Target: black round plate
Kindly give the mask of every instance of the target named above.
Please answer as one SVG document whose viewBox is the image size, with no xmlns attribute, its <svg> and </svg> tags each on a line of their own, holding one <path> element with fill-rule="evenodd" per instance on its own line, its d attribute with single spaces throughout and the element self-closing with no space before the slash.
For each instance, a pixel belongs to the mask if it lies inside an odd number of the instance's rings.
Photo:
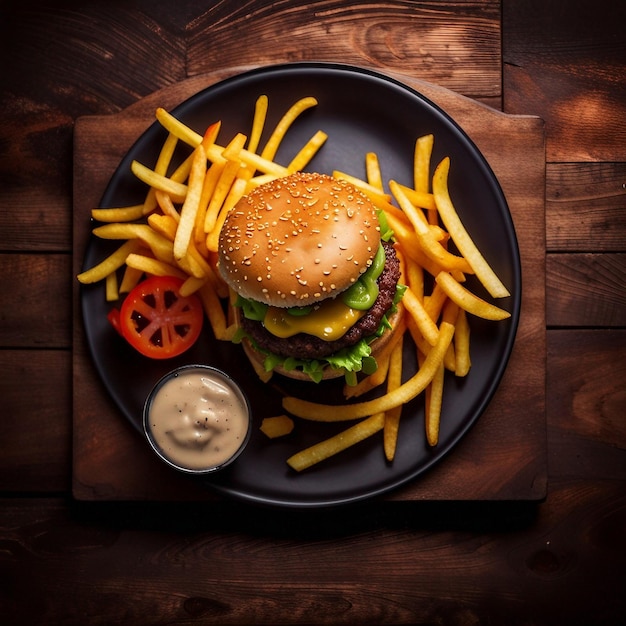
<svg viewBox="0 0 626 626">
<path fill-rule="evenodd" d="M 233 497 L 266 504 L 297 507 L 315 507 L 353 502 L 382 494 L 420 475 L 447 454 L 481 415 L 501 381 L 513 344 L 519 316 L 521 289 L 521 272 L 518 246 L 508 206 L 494 174 L 474 144 L 447 114 L 414 90 L 390 78 L 368 70 L 338 64 L 300 63 L 267 67 L 240 74 L 201 91 L 173 110 L 174 115 L 201 133 L 211 122 L 222 120 L 221 138 L 229 138 L 250 128 L 257 96 L 265 93 L 269 96 L 268 133 L 286 110 L 300 97 L 315 96 L 319 105 L 305 112 L 289 131 L 276 157 L 284 165 L 319 128 L 326 132 L 330 138 L 306 169 L 330 174 L 335 168 L 364 178 L 366 152 L 378 153 L 384 178 L 411 185 L 414 142 L 419 135 L 434 133 L 433 166 L 445 156 L 451 156 L 450 191 L 461 217 L 481 250 L 513 295 L 498 303 L 513 313 L 509 321 L 487 322 L 472 317 L 472 370 L 464 380 L 447 374 L 439 445 L 432 450 L 425 441 L 422 396 L 404 407 L 396 458 L 391 464 L 384 461 L 382 433 L 298 475 L 287 466 L 286 459 L 292 454 L 346 427 L 346 424 L 318 424 L 298 421 L 292 435 L 271 442 L 256 427 L 247 450 L 230 468 L 206 481 L 211 487 Z M 88 343 L 100 377 L 119 408 L 137 429 L 141 429 L 142 405 L 151 388 L 165 372 L 187 363 L 204 363 L 222 368 L 242 384 L 252 403 L 255 422 L 282 412 L 281 399 L 284 394 L 342 404 L 341 380 L 319 384 L 294 382 L 275 375 L 269 385 L 259 382 L 238 345 L 215 341 L 207 328 L 199 342 L 183 356 L 167 361 L 152 361 L 141 356 L 116 335 L 106 318 L 110 305 L 105 302 L 103 284 L 82 287 L 82 309 Z M 119 206 L 141 202 L 147 190 L 129 171 L 132 158 L 152 167 L 166 134 L 156 122 L 138 139 L 115 172 L 103 196 L 101 206 Z M 90 237 L 83 267 L 91 267 L 111 250 L 111 243 Z M 411 342 L 406 342 L 407 376 L 416 371 Z M 481 295 L 485 295 L 480 285 L 470 278 L 467 285 Z M 85 224 L 86 237 L 91 225 Z"/>
</svg>

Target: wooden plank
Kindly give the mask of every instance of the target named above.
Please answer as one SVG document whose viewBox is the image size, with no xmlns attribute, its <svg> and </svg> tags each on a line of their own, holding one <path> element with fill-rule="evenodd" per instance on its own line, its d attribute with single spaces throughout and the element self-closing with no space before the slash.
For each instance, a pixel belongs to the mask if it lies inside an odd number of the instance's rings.
<svg viewBox="0 0 626 626">
<path fill-rule="evenodd" d="M 548 163 L 547 167 L 546 202 L 546 240 L 548 252 L 556 251 L 575 252 L 626 252 L 626 163 Z"/>
<path fill-rule="evenodd" d="M 71 275 L 71 256 L 67 254 L 0 254 L 0 293 L 12 295 L 0 300 L 0 347 L 67 348 L 71 347 L 71 301 L 72 285 L 68 279 Z"/>
<path fill-rule="evenodd" d="M 545 379 L 545 330 L 543 281 L 523 281 L 522 313 L 516 345 L 506 374 L 498 393 L 477 425 L 455 453 L 421 480 L 398 492 L 395 497 L 401 499 L 534 499 L 544 497 L 546 488 L 544 391 Z M 87 353 L 81 324 L 75 324 L 74 347 L 74 493 L 77 498 L 91 500 L 208 498 L 207 494 L 199 496 L 181 476 L 166 475 L 139 437 L 119 416 L 95 375 Z M 544 276 L 544 199 L 542 191 L 545 184 L 543 124 L 537 118 L 508 116 L 448 90 L 402 75 L 392 74 L 414 87 L 451 114 L 464 128 L 483 152 L 499 178 L 511 209 L 519 238 L 524 276 Z M 157 105 L 169 107 L 225 75 L 221 73 L 198 76 L 156 93 L 116 116 L 80 119 L 76 126 L 75 213 L 74 230 L 75 270 L 80 262 L 86 242 L 88 211 L 98 197 L 121 156 L 151 119 Z M 75 316 L 77 312 L 77 289 L 75 285 Z M 517 402 L 520 397 L 526 398 L 523 407 Z M 481 458 L 480 469 L 476 467 L 475 458 Z"/>
<path fill-rule="evenodd" d="M 328 1 L 317 0 L 303 4 L 283 3 L 216 3 L 190 24 L 188 43 L 188 76 L 210 72 L 217 67 L 231 67 L 311 60 L 346 63 L 377 68 L 382 71 L 400 71 L 482 101 L 496 108 L 501 107 L 501 37 L 500 2 L 494 0 L 457 2 L 450 6 L 435 2 L 413 3 L 409 2 L 379 3 Z"/>
<path fill-rule="evenodd" d="M 184 24 L 177 25 L 169 11 L 159 16 L 155 10 L 118 6 L 114 12 L 110 7 L 93 3 L 70 10 L 51 3 L 34 8 L 29 3 L 11 4 L 0 18 L 2 26 L 1 49 L 3 61 L 2 77 L 3 89 L 9 97 L 0 97 L 0 169 L 2 180 L 0 187 L 0 204 L 3 208 L 3 226 L 0 230 L 0 251 L 71 251 L 71 198 L 72 136 L 74 119 L 82 115 L 113 113 L 167 84 L 185 78 Z"/>
<path fill-rule="evenodd" d="M 535 114 L 545 120 L 548 130 L 546 148 L 547 162 L 602 161 L 626 161 L 626 127 L 623 122 L 626 117 L 626 39 L 623 32 L 626 19 L 626 3 L 611 0 L 572 0 L 558 10 L 552 2 L 504 2 L 502 11 L 503 31 L 508 34 L 503 39 L 504 110 L 508 113 Z"/>
<path fill-rule="evenodd" d="M 400 503 L 383 507 L 374 503 L 351 510 L 280 512 L 260 507 L 253 510 L 223 503 L 147 507 L 102 504 L 69 508 L 64 500 L 44 499 L 3 500 L 1 510 L 0 538 L 6 555 L 3 618 L 13 624 L 100 622 L 110 624 L 151 624 L 156 614 L 163 623 L 186 621 L 226 624 L 573 624 L 618 624 L 626 609 L 623 591 L 624 515 L 625 498 L 622 481 L 595 481 L 580 479 L 580 472 L 572 466 L 573 479 L 552 488 L 549 505 L 537 508 L 527 503 Z"/>
<path fill-rule="evenodd" d="M 69 385 L 71 378 L 71 354 L 69 350 L 9 350 L 0 351 L 0 396 L 2 400 L 2 453 L 0 457 L 0 491 L 17 493 L 36 492 L 44 493 L 57 492 L 68 492 L 71 470 L 71 389 Z"/>
<path fill-rule="evenodd" d="M 0 205 L 3 209 L 3 226 L 0 232 L 0 251 L 10 251 L 71 252 L 71 191 L 68 184 L 71 175 L 68 169 L 71 160 L 68 149 L 73 128 L 66 121 L 51 120 L 44 130 L 37 124 L 10 116 L 11 121 L 7 126 L 10 132 L 4 134 L 0 124 L 0 142 L 5 141 L 11 146 L 10 152 L 16 152 L 6 156 L 5 182 L 0 186 Z M 57 165 L 53 168 L 42 162 L 35 152 L 42 149 L 31 146 L 33 134 L 38 134 L 41 142 L 46 144 L 46 152 Z M 0 104 L 0 117 L 4 113 Z"/>
<path fill-rule="evenodd" d="M 626 465 L 623 460 L 626 447 L 626 384 L 626 330 L 578 330 L 557 330 L 548 332 L 548 411 L 548 432 L 550 455 L 550 476 L 560 480 L 568 480 L 575 475 L 603 481 L 626 481 Z"/>
<path fill-rule="evenodd" d="M 549 255 L 547 260 L 546 283 L 547 325 L 553 327 L 577 326 L 582 327 L 611 327 L 626 326 L 626 254 L 622 253 L 589 254 L 559 254 Z"/>
</svg>

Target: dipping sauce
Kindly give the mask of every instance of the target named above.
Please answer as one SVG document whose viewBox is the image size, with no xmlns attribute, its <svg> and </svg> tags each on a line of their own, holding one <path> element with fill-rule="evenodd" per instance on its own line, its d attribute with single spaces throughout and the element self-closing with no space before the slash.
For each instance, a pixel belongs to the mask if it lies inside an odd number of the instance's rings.
<svg viewBox="0 0 626 626">
<path fill-rule="evenodd" d="M 146 402 L 144 414 L 144 426 L 146 434 L 155 451 L 167 462 L 181 470 L 189 472 L 206 472 L 213 471 L 232 461 L 242 450 L 249 437 L 250 429 L 250 411 L 245 396 L 233 380 L 224 373 L 212 367 L 195 365 L 178 368 L 159 381 Z"/>
</svg>

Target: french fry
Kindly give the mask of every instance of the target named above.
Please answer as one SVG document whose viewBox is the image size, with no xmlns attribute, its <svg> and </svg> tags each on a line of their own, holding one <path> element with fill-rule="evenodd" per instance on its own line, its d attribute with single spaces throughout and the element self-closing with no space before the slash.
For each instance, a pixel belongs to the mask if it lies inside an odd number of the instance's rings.
<svg viewBox="0 0 626 626">
<path fill-rule="evenodd" d="M 246 189 L 246 193 L 250 193 L 254 189 L 262 185 L 272 181 L 276 179 L 276 176 L 269 174 L 259 174 L 249 179 L 247 185 Z"/>
<path fill-rule="evenodd" d="M 180 215 L 174 204 L 171 199 L 170 195 L 163 191 L 154 189 L 156 201 L 162 212 L 173 219 L 178 223 L 180 220 Z"/>
<path fill-rule="evenodd" d="M 222 163 L 212 163 L 208 169 L 205 176 L 198 212 L 197 212 L 194 236 L 196 243 L 206 238 L 205 225 L 207 221 L 207 216 L 210 204 L 215 194 L 217 186 L 227 162 Z"/>
<path fill-rule="evenodd" d="M 115 270 L 106 276 L 105 281 L 105 298 L 107 302 L 116 301 L 119 297 L 119 293 L 117 275 Z"/>
<path fill-rule="evenodd" d="M 176 183 L 182 183 L 188 178 L 192 163 L 193 162 L 194 152 L 192 152 L 188 157 L 184 159 L 182 163 L 175 169 L 173 173 L 169 176 L 170 180 Z M 208 151 L 215 147 L 210 145 L 209 148 L 205 148 L 208 157 Z M 220 148 L 219 151 L 221 155 L 222 148 Z M 180 202 L 184 201 L 184 198 L 179 200 Z"/>
<path fill-rule="evenodd" d="M 203 136 L 201 144 L 206 152 L 210 148 L 215 144 L 216 140 L 221 128 L 221 121 L 217 121 L 209 125 L 206 130 Z"/>
<path fill-rule="evenodd" d="M 186 280 L 188 275 L 178 268 L 172 265 L 154 258 L 134 253 L 130 253 L 126 259 L 126 264 L 131 267 L 151 275 L 164 276 L 175 276 Z"/>
<path fill-rule="evenodd" d="M 511 294 L 492 269 L 476 246 L 460 219 L 450 197 L 448 187 L 448 177 L 450 165 L 450 160 L 447 156 L 438 164 L 433 177 L 433 192 L 440 217 L 459 251 L 467 261 L 480 281 L 492 297 L 497 298 L 509 296 Z"/>
<path fill-rule="evenodd" d="M 129 293 L 140 281 L 144 273 L 141 270 L 127 266 L 126 265 L 119 288 L 120 294 L 125 293 Z"/>
<path fill-rule="evenodd" d="M 437 207 L 432 192 L 422 192 L 398 183 L 399 188 L 414 206 L 430 211 L 436 210 Z"/>
<path fill-rule="evenodd" d="M 200 297 L 206 314 L 215 336 L 219 340 L 231 341 L 236 327 L 227 324 L 226 316 L 220 300 L 215 291 L 209 285 L 205 284 L 197 291 Z"/>
<path fill-rule="evenodd" d="M 205 277 L 188 276 L 184 282 L 181 286 L 179 290 L 180 295 L 185 297 L 190 295 L 196 292 L 207 282 L 207 278 Z"/>
<path fill-rule="evenodd" d="M 248 178 L 236 178 L 234 181 L 221 209 L 214 227 L 212 231 L 208 233 L 206 240 L 206 247 L 211 252 L 217 252 L 219 244 L 219 236 L 223 225 L 227 216 L 230 211 L 244 194 L 247 186 Z"/>
<path fill-rule="evenodd" d="M 413 319 L 409 317 L 407 320 L 407 329 L 408 329 L 412 339 L 416 346 L 418 354 L 428 355 L 432 347 L 428 343 L 422 336 Z M 454 356 L 453 343 L 451 342 L 444 357 L 444 365 L 447 371 L 455 372 L 455 360 Z"/>
<path fill-rule="evenodd" d="M 199 145 L 195 150 L 192 166 L 189 177 L 188 192 L 182 207 L 173 249 L 174 256 L 177 260 L 183 258 L 186 254 L 194 233 L 196 218 L 201 198 L 204 179 L 206 172 L 206 153 L 203 146 Z"/>
<path fill-rule="evenodd" d="M 157 174 L 165 176 L 172 160 L 174 152 L 178 143 L 178 138 L 170 132 L 163 144 L 155 165 L 154 170 Z"/>
<path fill-rule="evenodd" d="M 399 186 L 393 179 L 389 184 L 393 195 L 396 199 L 407 216 L 414 229 L 421 247 L 425 254 L 443 268 L 449 270 L 456 270 L 468 273 L 472 273 L 473 269 L 465 258 L 450 253 L 443 247 L 437 237 L 436 233 L 426 219 L 423 213 L 412 204 Z"/>
<path fill-rule="evenodd" d="M 375 399 L 363 402 L 344 405 L 339 412 L 337 406 L 321 404 L 304 400 L 291 396 L 283 397 L 283 408 L 288 412 L 296 416 L 314 421 L 329 422 L 358 419 L 375 413 L 382 412 L 407 403 L 419 395 L 426 387 L 435 375 L 439 365 L 443 360 L 448 347 L 452 340 L 455 326 L 443 321 L 439 330 L 439 339 L 437 343 L 429 352 L 422 367 L 408 380 L 395 390 Z"/>
<path fill-rule="evenodd" d="M 436 323 L 442 310 L 448 296 L 436 282 L 430 295 L 424 299 L 424 309 L 432 320 Z"/>
<path fill-rule="evenodd" d="M 464 309 L 475 316 L 490 320 L 502 320 L 510 317 L 510 313 L 507 311 L 488 302 L 477 296 L 455 280 L 449 273 L 441 271 L 435 278 L 436 281 L 446 293 L 450 299 L 457 303 L 459 307 Z"/>
<path fill-rule="evenodd" d="M 200 263 L 190 255 L 185 255 L 184 257 L 175 260 L 176 265 L 188 276 L 194 277 L 200 279 L 205 279 L 206 277 L 202 264 Z"/>
<path fill-rule="evenodd" d="M 333 177 L 339 179 L 344 180 L 352 184 L 366 194 L 376 206 L 383 206 L 389 203 L 391 199 L 390 195 L 380 191 L 374 186 L 356 177 L 339 170 L 334 170 L 332 174 Z"/>
<path fill-rule="evenodd" d="M 373 435 L 383 429 L 385 418 L 384 413 L 377 413 L 330 438 L 320 442 L 293 455 L 287 459 L 288 466 L 299 472 L 309 468 L 316 464 L 326 460 Z"/>
<path fill-rule="evenodd" d="M 195 149 L 202 141 L 203 137 L 194 131 L 163 108 L 159 106 L 156 111 L 156 118 L 163 127 L 170 133 Z"/>
<path fill-rule="evenodd" d="M 239 155 L 241 161 L 248 166 L 250 166 L 253 170 L 262 172 L 266 174 L 270 174 L 275 177 L 285 177 L 289 172 L 287 168 L 271 160 L 269 160 L 261 156 L 246 149 L 242 149 Z"/>
<path fill-rule="evenodd" d="M 434 137 L 431 133 L 418 138 L 415 145 L 414 162 L 414 189 L 417 194 L 428 194 L 430 190 L 430 167 Z M 430 224 L 438 224 L 437 212 L 435 206 L 428 206 L 427 219 Z"/>
<path fill-rule="evenodd" d="M 306 110 L 317 105 L 317 100 L 312 97 L 306 97 L 299 100 L 291 106 L 289 110 L 285 113 L 278 123 L 261 153 L 262 158 L 268 161 L 273 161 L 280 145 L 286 133 L 295 120 Z"/>
<path fill-rule="evenodd" d="M 443 394 L 445 368 L 443 361 L 438 367 L 434 377 L 430 384 L 426 389 L 425 424 L 426 438 L 429 445 L 433 447 L 438 444 Z"/>
<path fill-rule="evenodd" d="M 155 173 L 164 176 L 166 175 L 169 167 L 176 147 L 179 139 L 170 133 L 168 135 L 162 146 L 154 168 Z M 156 197 L 156 188 L 150 187 L 144 201 L 142 213 L 145 215 L 149 215 L 157 208 L 158 204 Z"/>
<path fill-rule="evenodd" d="M 227 296 L 228 292 L 222 280 L 207 258 L 202 255 L 197 249 L 194 243 L 191 242 L 186 257 L 178 262 L 182 269 L 187 268 L 185 271 L 192 276 L 202 279 L 214 290 L 219 298 L 223 298 Z"/>
<path fill-rule="evenodd" d="M 456 303 L 449 299 L 447 299 L 443 306 L 442 317 L 442 321 L 451 324 L 455 326 L 455 338 L 457 330 L 456 326 L 459 312 L 461 309 Z M 456 372 L 456 354 L 454 341 L 452 341 L 449 346 L 444 357 L 444 368 L 452 372 Z"/>
<path fill-rule="evenodd" d="M 107 275 L 123 266 L 129 254 L 137 251 L 141 247 L 141 243 L 135 239 L 131 239 L 122 244 L 117 250 L 104 259 L 99 263 L 87 270 L 78 274 L 76 279 L 83 284 L 91 284 L 105 279 Z"/>
<path fill-rule="evenodd" d="M 402 410 L 402 404 L 385 412 L 385 418 L 383 436 L 383 446 L 386 459 L 390 462 L 394 460 L 397 445 L 398 435 Z M 401 336 L 400 340 L 395 346 L 392 352 L 389 367 L 389 372 L 387 380 L 387 391 L 391 392 L 400 387 L 402 382 L 403 360 L 403 341 Z"/>
<path fill-rule="evenodd" d="M 98 208 L 92 209 L 91 213 L 92 219 L 102 222 L 110 223 L 125 222 L 129 222 L 140 219 L 143 215 L 143 205 L 134 205 L 134 206 L 110 208 Z"/>
<path fill-rule="evenodd" d="M 248 143 L 248 149 L 251 153 L 257 151 L 265 124 L 268 108 L 268 99 L 267 95 L 262 95 L 257 98 L 255 105 L 255 111 L 253 119 L 253 122 Z"/>
<path fill-rule="evenodd" d="M 406 257 L 406 279 L 405 277 L 406 283 L 421 303 L 424 301 L 424 267 L 418 263 L 411 257 Z"/>
<path fill-rule="evenodd" d="M 408 259 L 413 260 L 416 264 L 424 269 L 433 277 L 443 270 L 442 266 L 431 258 L 427 256 L 421 247 L 417 245 L 415 233 L 411 226 L 407 226 L 394 216 L 386 212 L 387 221 L 392 229 L 402 251 Z M 464 274 L 458 270 L 454 270 L 453 272 L 457 280 L 461 280 Z"/>
<path fill-rule="evenodd" d="M 373 152 L 368 152 L 365 157 L 366 161 L 366 173 L 367 183 L 381 192 L 384 192 L 384 187 L 380 165 L 377 154 Z"/>
<path fill-rule="evenodd" d="M 435 322 L 430 316 L 419 299 L 409 287 L 403 295 L 403 305 L 407 311 L 415 321 L 421 333 L 428 343 L 432 346 L 436 345 L 439 338 L 439 330 Z"/>
<path fill-rule="evenodd" d="M 94 228 L 92 232 L 95 236 L 104 239 L 138 239 L 145 243 L 152 251 L 157 258 L 167 263 L 173 263 L 173 249 L 172 242 L 155 231 L 148 224 L 126 223 L 118 223 L 116 224 L 107 224 Z"/>
<path fill-rule="evenodd" d="M 300 171 L 304 169 L 326 141 L 329 135 L 319 129 L 300 150 L 294 157 L 287 167 L 288 172 L 292 173 Z"/>
<path fill-rule="evenodd" d="M 260 429 L 268 438 L 273 439 L 285 436 L 293 431 L 294 426 L 294 422 L 288 415 L 283 414 L 280 415 L 264 418 L 261 424 Z"/>
<path fill-rule="evenodd" d="M 456 329 L 454 341 L 455 355 L 455 375 L 462 378 L 468 374 L 471 366 L 470 347 L 470 327 L 467 319 L 467 315 L 464 309 L 459 308 L 456 324 Z"/>
<path fill-rule="evenodd" d="M 135 160 L 131 163 L 131 170 L 136 177 L 148 185 L 155 188 L 163 191 L 170 195 L 175 202 L 183 202 L 187 193 L 187 187 L 186 185 L 158 173 L 139 162 Z"/>
<path fill-rule="evenodd" d="M 148 225 L 155 231 L 173 243 L 176 235 L 176 231 L 178 226 L 178 222 L 168 214 L 163 214 L 153 213 L 148 218 Z"/>
<path fill-rule="evenodd" d="M 237 133 L 229 143 L 223 150 L 222 155 L 227 161 L 238 161 L 241 150 L 243 150 L 247 139 L 246 135 L 242 133 Z"/>
<path fill-rule="evenodd" d="M 210 200 L 206 213 L 204 225 L 204 232 L 208 234 L 215 229 L 218 216 L 226 197 L 227 196 L 234 181 L 241 168 L 239 161 L 227 161 L 222 170 Z"/>
<path fill-rule="evenodd" d="M 432 150 L 434 142 L 434 134 L 428 134 L 417 138 L 415 143 L 414 158 L 414 188 L 417 192 L 428 193 L 430 190 L 430 166 Z"/>
</svg>

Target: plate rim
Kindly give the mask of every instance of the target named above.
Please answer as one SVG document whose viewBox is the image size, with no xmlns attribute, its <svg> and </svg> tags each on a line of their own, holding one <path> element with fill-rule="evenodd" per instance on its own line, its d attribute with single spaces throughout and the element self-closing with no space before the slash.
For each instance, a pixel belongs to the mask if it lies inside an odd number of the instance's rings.
<svg viewBox="0 0 626 626">
<path fill-rule="evenodd" d="M 519 245 L 511 212 L 500 183 L 486 158 L 460 124 L 441 107 L 416 89 L 396 77 L 371 68 L 342 63 L 317 61 L 298 61 L 260 66 L 235 73 L 211 84 L 190 95 L 170 110 L 173 114 L 191 105 L 193 101 L 218 88 L 227 88 L 229 84 L 262 75 L 307 70 L 335 71 L 351 75 L 368 76 L 408 92 L 440 115 L 453 130 L 470 146 L 473 156 L 487 175 L 488 179 L 505 210 L 504 219 L 515 247 L 511 255 L 513 261 L 512 274 L 517 279 L 511 293 L 511 309 L 510 327 L 494 380 L 481 395 L 481 401 L 471 417 L 464 420 L 459 432 L 437 455 L 404 476 L 378 488 L 343 498 L 329 498 L 317 497 L 313 500 L 297 501 L 287 498 L 270 498 L 246 492 L 218 482 L 204 481 L 214 491 L 238 500 L 259 504 L 289 508 L 319 508 L 351 504 L 379 497 L 415 480 L 441 462 L 458 444 L 481 417 L 497 392 L 511 356 L 516 339 L 521 312 L 522 275 Z M 110 177 L 101 196 L 101 201 L 109 194 L 115 178 L 128 156 L 158 122 L 154 121 L 131 144 Z M 94 356 L 91 341 L 87 335 L 87 341 L 92 362 L 96 368 L 100 381 L 104 383 L 100 365 Z M 125 418 L 127 410 L 120 405 L 105 383 L 104 388 Z M 81 291 L 80 302 L 84 328 L 86 332 L 84 299 Z M 89 241 L 82 260 L 83 266 L 89 245 Z M 132 426 L 138 426 L 130 419 Z"/>
</svg>

